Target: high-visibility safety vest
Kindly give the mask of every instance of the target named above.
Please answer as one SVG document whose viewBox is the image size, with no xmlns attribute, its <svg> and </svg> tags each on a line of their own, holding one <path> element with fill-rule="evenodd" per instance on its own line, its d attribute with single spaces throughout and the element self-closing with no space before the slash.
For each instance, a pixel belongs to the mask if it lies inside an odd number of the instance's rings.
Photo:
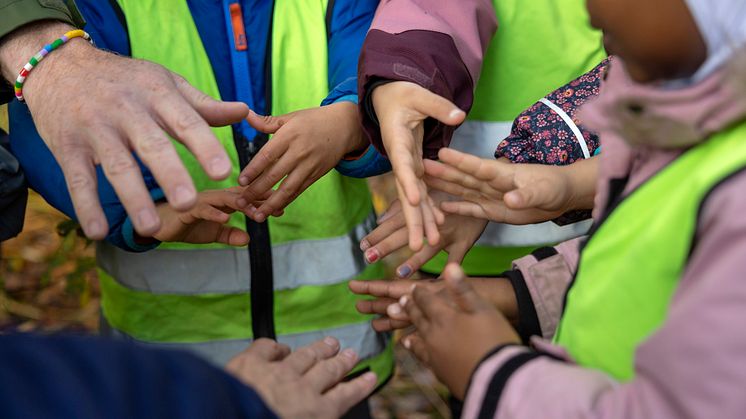
<svg viewBox="0 0 746 419">
<path fill-rule="evenodd" d="M 634 378 L 634 350 L 664 323 L 672 299 L 696 242 L 696 235 L 701 207 L 711 190 L 732 175 L 746 169 L 746 123 L 742 123 L 691 149 L 622 200 L 617 198 L 607 211 L 607 215 L 594 230 L 582 252 L 576 277 L 567 294 L 565 308 L 555 339 L 557 343 L 565 347 L 579 364 L 604 371 L 623 382 Z"/>
<path fill-rule="evenodd" d="M 360 315 L 355 308 L 356 297 L 347 289 L 349 279 L 380 279 L 384 273 L 382 265 L 366 265 L 358 243 L 376 224 L 366 180 L 351 179 L 330 171 L 287 207 L 282 217 L 269 219 L 271 262 L 270 271 L 275 281 L 269 295 L 274 301 L 263 315 L 274 318 L 274 331 L 279 341 L 296 348 L 326 336 L 338 337 L 342 346 L 355 349 L 363 361 L 358 368 L 371 368 L 383 381 L 391 374 L 393 359 L 388 335 L 373 332 L 369 316 Z M 250 284 L 252 271 L 248 249 L 220 245 L 164 244 L 147 253 L 129 253 L 102 242 L 97 249 L 105 325 L 114 334 L 141 342 L 191 350 L 218 364 L 223 364 L 246 347 L 252 338 Z M 271 64 L 267 82 L 271 89 L 271 112 L 277 115 L 318 105 L 328 93 L 326 12 L 327 0 L 275 0 L 274 5 L 271 40 L 267 58 Z M 155 0 L 118 0 L 128 27 L 132 56 L 156 62 L 181 75 L 194 86 L 214 98 L 220 99 L 220 95 L 211 65 L 186 2 Z M 227 188 L 236 185 L 239 171 L 239 150 L 246 142 L 228 126 L 212 129 L 233 160 L 233 172 L 226 181 L 213 181 L 207 178 L 195 158 L 180 143 L 174 143 L 198 190 Z M 244 215 L 234 215 L 229 222 L 233 227 L 246 228 Z M 253 243 L 267 238 L 251 237 Z"/>
<path fill-rule="evenodd" d="M 455 133 L 450 147 L 481 157 L 492 159 L 498 143 L 509 135 L 513 120 L 523 111 L 552 91 L 590 70 L 606 57 L 600 32 L 591 28 L 584 0 L 494 0 L 499 27 L 486 54 L 472 109 L 467 120 Z M 468 275 L 497 275 L 510 268 L 511 262 L 541 245 L 552 244 L 582 235 L 590 226 L 590 221 L 562 227 L 548 222 L 529 226 L 518 226 L 490 223 L 475 247 L 466 256 L 463 265 Z M 422 269 L 427 272 L 441 273 L 447 259 L 446 254 L 440 254 Z"/>
</svg>

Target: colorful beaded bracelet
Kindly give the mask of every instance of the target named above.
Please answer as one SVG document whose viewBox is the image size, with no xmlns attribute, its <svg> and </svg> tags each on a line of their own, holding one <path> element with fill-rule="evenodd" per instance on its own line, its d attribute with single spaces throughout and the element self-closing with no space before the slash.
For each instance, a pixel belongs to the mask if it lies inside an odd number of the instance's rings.
<svg viewBox="0 0 746 419">
<path fill-rule="evenodd" d="M 23 94 L 22 93 L 24 82 L 30 73 L 48 54 L 67 42 L 71 39 L 81 37 L 93 44 L 92 40 L 89 34 L 82 30 L 79 29 L 68 32 L 58 39 L 51 43 L 44 46 L 37 54 L 33 56 L 20 72 L 18 77 L 14 85 L 15 96 L 20 102 L 24 102 Z"/>
</svg>

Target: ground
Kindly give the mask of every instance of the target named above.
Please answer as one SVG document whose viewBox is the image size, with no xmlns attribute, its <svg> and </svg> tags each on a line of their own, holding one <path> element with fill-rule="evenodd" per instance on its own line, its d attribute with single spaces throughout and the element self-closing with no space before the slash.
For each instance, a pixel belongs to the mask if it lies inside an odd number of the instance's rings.
<svg viewBox="0 0 746 419">
<path fill-rule="evenodd" d="M 99 317 L 99 290 L 92 244 L 79 235 L 75 224 L 45 203 L 41 197 L 32 193 L 29 200 L 24 230 L 20 236 L 2 244 L 0 267 L 0 333 L 14 331 L 96 333 Z M 396 376 L 372 401 L 374 418 L 436 418 L 449 417 L 445 391 L 429 371 L 422 367 L 413 356 L 398 345 L 396 350 L 398 365 Z M 384 209 L 394 194 L 390 179 L 379 178 L 372 181 L 376 206 L 380 210 Z M 4 107 L 0 107 L 0 128 L 6 129 L 7 125 Z"/>
</svg>

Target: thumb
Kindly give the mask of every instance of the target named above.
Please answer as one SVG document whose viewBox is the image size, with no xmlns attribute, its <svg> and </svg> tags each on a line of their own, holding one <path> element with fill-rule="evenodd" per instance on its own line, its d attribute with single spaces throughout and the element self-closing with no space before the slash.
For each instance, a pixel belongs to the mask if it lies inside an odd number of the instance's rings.
<svg viewBox="0 0 746 419">
<path fill-rule="evenodd" d="M 435 119 L 447 125 L 454 126 L 463 122 L 466 116 L 466 113 L 444 97 L 438 95 L 424 88 L 419 88 L 412 97 L 414 109 L 419 112 Z"/>
<path fill-rule="evenodd" d="M 457 263 L 450 263 L 445 267 L 444 276 L 446 287 L 453 298 L 461 309 L 467 312 L 473 312 L 483 307 L 484 302 L 477 294 L 473 287 L 465 281 L 466 277 L 462 268 Z"/>
<path fill-rule="evenodd" d="M 212 126 L 225 126 L 240 122 L 246 117 L 249 110 L 246 104 L 239 102 L 223 102 L 214 99 L 190 85 L 184 78 L 175 74 L 171 73 L 178 90 L 190 105 L 204 118 L 206 122 Z"/>
<path fill-rule="evenodd" d="M 278 116 L 274 116 L 270 115 L 264 116 L 256 114 L 253 110 L 249 110 L 249 114 L 246 118 L 250 126 L 263 133 L 268 134 L 274 134 L 286 123 L 289 118 L 290 114 Z"/>
<path fill-rule="evenodd" d="M 551 190 L 544 190 L 540 181 L 527 186 L 507 192 L 503 197 L 503 200 L 506 206 L 510 209 L 516 210 L 533 209 L 545 209 L 548 203 L 547 198 L 551 197 L 553 194 Z"/>
</svg>

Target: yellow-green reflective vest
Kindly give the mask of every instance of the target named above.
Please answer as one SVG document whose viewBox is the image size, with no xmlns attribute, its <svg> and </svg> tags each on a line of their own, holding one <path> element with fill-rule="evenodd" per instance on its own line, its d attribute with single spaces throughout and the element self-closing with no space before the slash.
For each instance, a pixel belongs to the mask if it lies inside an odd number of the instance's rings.
<svg viewBox="0 0 746 419">
<path fill-rule="evenodd" d="M 627 381 L 634 377 L 634 355 L 636 348 L 662 325 L 666 318 L 671 300 L 686 267 L 694 244 L 700 209 L 709 192 L 729 176 L 746 168 L 746 123 L 714 136 L 687 152 L 626 197 L 594 231 L 582 252 L 576 278 L 567 295 L 565 310 L 555 337 L 556 342 L 566 347 L 579 364 L 604 371 L 619 380 Z"/>
<path fill-rule="evenodd" d="M 370 367 L 383 381 L 391 373 L 392 361 L 388 335 L 373 332 L 369 318 L 355 311 L 356 298 L 346 287 L 350 279 L 380 279 L 384 274 L 381 264 L 366 266 L 358 244 L 375 223 L 367 182 L 330 172 L 313 185 L 285 210 L 284 216 L 270 219 L 274 281 L 275 328 L 280 341 L 297 348 L 328 335 L 339 338 L 343 347 L 355 348 L 364 361 L 359 368 Z M 97 248 L 104 319 L 112 332 L 141 342 L 189 349 L 221 365 L 245 347 L 252 337 L 249 287 L 251 273 L 247 249 L 216 245 L 164 244 L 155 250 L 140 254 L 129 253 L 102 242 Z M 328 92 L 327 69 L 326 0 L 276 0 L 274 7 L 271 55 L 272 114 L 281 114 L 318 105 Z M 210 63 L 186 2 L 157 0 L 118 0 L 128 25 L 132 56 L 158 63 L 186 78 L 193 85 L 215 99 L 220 96 Z M 228 180 L 215 182 L 207 178 L 194 157 L 181 144 L 175 143 L 199 190 L 236 186 L 239 167 L 231 126 L 212 130 L 233 159 L 234 171 Z M 245 229 L 244 216 L 235 214 L 230 224 Z"/>
<path fill-rule="evenodd" d="M 509 134 L 513 120 L 523 111 L 552 91 L 590 70 L 606 57 L 600 32 L 591 28 L 584 0 L 494 0 L 499 27 L 486 53 L 480 79 L 476 89 L 474 105 L 467 121 L 454 134 L 450 147 L 492 160 L 497 144 Z M 463 265 L 468 275 L 497 275 L 508 269 L 513 260 L 525 255 L 538 246 L 556 243 L 583 234 L 590 226 L 589 222 L 561 227 L 549 222 L 530 226 L 518 226 L 490 223 L 475 247 L 466 256 Z M 441 272 L 447 259 L 446 254 L 440 254 L 422 270 L 437 273 Z"/>
</svg>

